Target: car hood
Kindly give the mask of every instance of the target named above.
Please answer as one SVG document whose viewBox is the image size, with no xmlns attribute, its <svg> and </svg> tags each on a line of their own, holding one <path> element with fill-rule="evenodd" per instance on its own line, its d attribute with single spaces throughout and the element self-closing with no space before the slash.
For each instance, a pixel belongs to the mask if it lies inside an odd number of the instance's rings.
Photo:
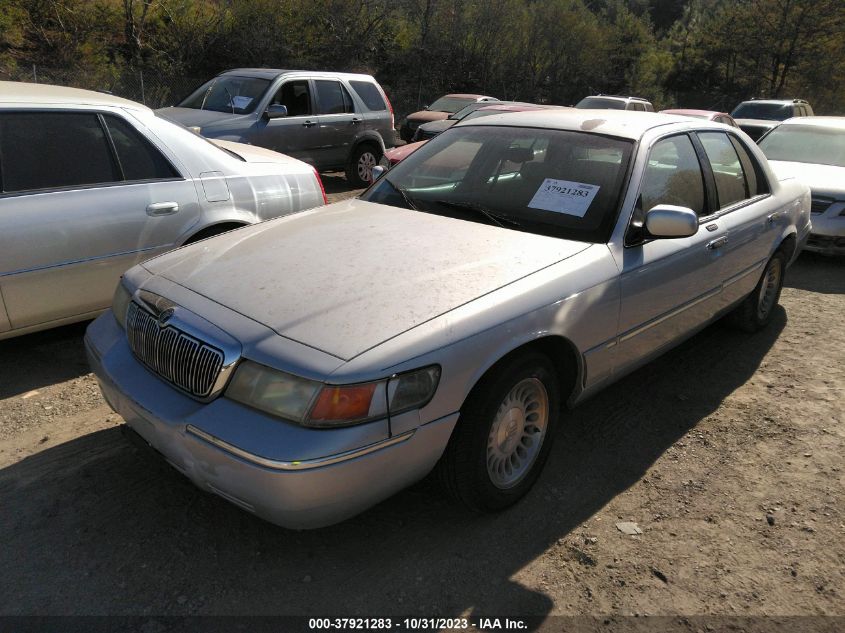
<svg viewBox="0 0 845 633">
<path fill-rule="evenodd" d="M 444 131 L 457 123 L 455 119 L 444 119 L 435 121 L 431 121 L 420 126 L 422 128 L 427 132 L 432 133 L 440 133 Z"/>
<path fill-rule="evenodd" d="M 794 178 L 800 180 L 809 186 L 814 195 L 828 195 L 838 198 L 845 196 L 845 167 L 808 163 L 769 160 L 769 165 L 779 179 Z"/>
<path fill-rule="evenodd" d="M 407 121 L 424 122 L 428 122 L 446 119 L 451 113 L 436 111 L 423 110 L 411 114 L 407 116 Z"/>
<path fill-rule="evenodd" d="M 385 152 L 385 156 L 387 156 L 390 161 L 399 162 L 415 151 L 428 141 L 426 140 L 407 144 L 389 149 Z"/>
<path fill-rule="evenodd" d="M 179 249 L 145 262 L 144 268 L 267 326 L 280 335 L 346 360 L 414 327 L 588 248 L 591 245 L 356 200 L 350 200 L 248 227 Z"/>
<path fill-rule="evenodd" d="M 163 118 L 170 120 L 188 127 L 196 126 L 200 128 L 214 126 L 220 124 L 228 124 L 243 119 L 248 119 L 250 115 L 240 115 L 210 110 L 201 110 L 192 108 L 170 107 L 155 110 L 155 113 Z"/>
</svg>

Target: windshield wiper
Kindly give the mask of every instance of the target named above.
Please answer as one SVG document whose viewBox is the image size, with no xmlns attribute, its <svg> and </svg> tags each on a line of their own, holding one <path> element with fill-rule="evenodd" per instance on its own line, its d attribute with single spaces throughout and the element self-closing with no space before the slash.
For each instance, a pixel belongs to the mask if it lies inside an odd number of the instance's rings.
<svg viewBox="0 0 845 633">
<path fill-rule="evenodd" d="M 414 210 L 419 210 L 412 200 L 410 196 L 405 189 L 402 188 L 393 183 L 390 179 L 384 177 L 384 181 L 388 183 L 392 188 L 400 194 L 403 200 L 409 209 Z"/>
<path fill-rule="evenodd" d="M 230 100 L 230 105 L 232 112 L 232 114 L 235 114 L 234 97 L 227 87 L 223 86 L 226 93 Z"/>
<path fill-rule="evenodd" d="M 500 227 L 505 228 L 505 224 L 515 227 L 523 226 L 515 220 L 495 213 L 479 204 L 466 201 L 437 200 L 436 203 L 443 206 L 450 207 L 462 210 L 471 210 L 484 216 Z"/>
</svg>

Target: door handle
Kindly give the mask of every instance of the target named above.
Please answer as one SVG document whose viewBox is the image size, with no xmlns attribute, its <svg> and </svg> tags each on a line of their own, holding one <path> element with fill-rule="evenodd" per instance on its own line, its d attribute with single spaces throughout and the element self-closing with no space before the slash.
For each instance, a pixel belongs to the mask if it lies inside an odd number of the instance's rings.
<svg viewBox="0 0 845 633">
<path fill-rule="evenodd" d="M 357 118 L 353 118 L 352 117 L 351 122 L 353 125 L 356 125 L 361 122 L 361 119 Z"/>
<path fill-rule="evenodd" d="M 178 203 L 170 201 L 171 202 L 162 202 L 149 204 L 146 208 L 146 214 L 153 217 L 171 215 L 177 213 L 179 209 Z"/>
<path fill-rule="evenodd" d="M 314 126 L 317 124 L 314 122 L 310 121 L 306 121 L 302 124 L 303 126 L 304 127 L 309 128 Z"/>
<path fill-rule="evenodd" d="M 723 236 L 718 238 L 707 243 L 706 248 L 709 250 L 715 250 L 720 248 L 728 243 L 728 236 Z"/>
<path fill-rule="evenodd" d="M 769 214 L 767 217 L 767 222 L 770 224 L 774 224 L 777 219 L 780 218 L 783 213 L 780 211 Z"/>
</svg>

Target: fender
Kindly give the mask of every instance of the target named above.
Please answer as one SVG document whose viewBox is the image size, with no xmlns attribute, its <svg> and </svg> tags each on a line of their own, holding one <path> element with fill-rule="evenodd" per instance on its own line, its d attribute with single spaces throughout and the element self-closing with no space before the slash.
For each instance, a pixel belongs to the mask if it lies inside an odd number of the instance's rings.
<svg viewBox="0 0 845 633">
<path fill-rule="evenodd" d="M 357 134 L 352 144 L 352 148 L 349 155 L 362 143 L 367 142 L 372 142 L 378 146 L 382 154 L 385 152 L 385 147 L 384 142 L 380 134 L 373 130 L 363 130 Z"/>
</svg>

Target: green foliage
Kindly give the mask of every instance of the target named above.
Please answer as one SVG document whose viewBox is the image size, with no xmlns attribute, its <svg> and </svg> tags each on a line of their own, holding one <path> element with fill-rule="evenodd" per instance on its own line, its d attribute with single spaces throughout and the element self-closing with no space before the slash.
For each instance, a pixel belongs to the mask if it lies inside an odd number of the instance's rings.
<svg viewBox="0 0 845 633">
<path fill-rule="evenodd" d="M 121 76 L 142 71 L 147 76 L 205 78 L 228 67 L 253 66 L 359 71 L 377 74 L 400 112 L 415 109 L 447 91 L 479 92 L 503 98 L 570 105 L 591 92 L 632 94 L 649 98 L 659 107 L 680 106 L 729 109 L 738 101 L 753 96 L 806 97 L 819 112 L 840 110 L 845 94 L 845 4 L 839 0 L 481 0 L 0 0 L 0 74 L 22 76 L 35 66 L 60 81 L 63 73 L 76 73 L 84 86 L 120 88 Z"/>
</svg>

